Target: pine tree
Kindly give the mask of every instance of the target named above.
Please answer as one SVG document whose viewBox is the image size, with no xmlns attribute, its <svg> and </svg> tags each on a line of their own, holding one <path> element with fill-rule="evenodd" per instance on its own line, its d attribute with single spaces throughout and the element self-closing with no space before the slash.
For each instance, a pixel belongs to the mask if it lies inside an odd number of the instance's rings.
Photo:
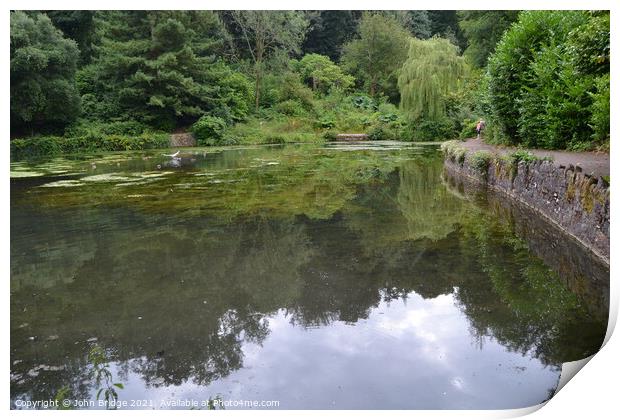
<svg viewBox="0 0 620 420">
<path fill-rule="evenodd" d="M 232 72 L 228 66 L 214 56 L 223 46 L 221 34 L 223 27 L 215 13 L 207 11 L 179 12 L 175 11 L 117 11 L 103 12 L 99 20 L 102 42 L 97 49 L 97 57 L 92 64 L 91 79 L 86 82 L 94 101 L 102 100 L 107 103 L 106 108 L 118 117 L 118 112 L 124 112 L 126 118 L 137 119 L 164 129 L 171 129 L 178 125 L 186 125 L 192 123 L 204 114 L 215 113 L 229 121 L 242 119 L 248 111 L 252 93 L 249 81 L 241 74 Z"/>
</svg>

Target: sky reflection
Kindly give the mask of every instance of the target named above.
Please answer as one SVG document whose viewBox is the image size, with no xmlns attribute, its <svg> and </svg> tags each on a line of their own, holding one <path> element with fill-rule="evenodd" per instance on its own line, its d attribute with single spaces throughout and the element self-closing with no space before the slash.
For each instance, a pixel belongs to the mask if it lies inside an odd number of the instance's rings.
<svg viewBox="0 0 620 420">
<path fill-rule="evenodd" d="M 490 409 L 525 407 L 543 402 L 558 383 L 559 371 L 551 366 L 545 367 L 535 358 L 508 350 L 490 337 L 481 337 L 473 341 L 468 318 L 456 307 L 453 294 L 426 299 L 412 292 L 404 299 L 381 303 L 371 310 L 369 317 L 354 324 L 337 321 L 319 328 L 306 328 L 293 324 L 284 309 L 267 318 L 270 332 L 262 345 L 245 343 L 242 348 L 244 359 L 243 367 L 217 382 L 207 387 L 190 384 L 152 389 L 145 393 L 141 378 L 131 374 L 124 393 L 124 398 L 179 399 L 187 398 L 200 400 L 218 395 L 225 399 L 280 400 L 280 408 L 378 409 L 382 408 L 423 409 Z"/>
</svg>

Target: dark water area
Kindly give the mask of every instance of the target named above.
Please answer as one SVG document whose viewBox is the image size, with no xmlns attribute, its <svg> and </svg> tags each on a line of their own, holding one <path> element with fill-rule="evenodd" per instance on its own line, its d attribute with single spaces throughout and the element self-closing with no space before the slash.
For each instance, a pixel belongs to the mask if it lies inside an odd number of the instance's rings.
<svg viewBox="0 0 620 420">
<path fill-rule="evenodd" d="M 608 299 L 601 298 L 610 273 L 577 248 L 564 248 L 564 264 L 555 267 L 544 246 L 567 243 L 558 230 L 531 227 L 530 216 L 504 209 L 487 196 L 471 198 L 446 178 L 437 145 L 407 147 L 391 143 L 365 143 L 352 145 L 262 147 L 219 150 L 186 149 L 175 159 L 160 152 L 107 154 L 39 162 L 13 162 L 11 176 L 11 408 L 23 408 L 23 401 L 50 400 L 63 388 L 71 399 L 96 400 L 98 388 L 88 355 L 93 346 L 103 349 L 121 401 L 146 401 L 148 408 L 165 408 L 178 399 L 279 401 L 279 408 L 332 409 L 499 409 L 531 406 L 549 399 L 557 385 L 562 363 L 590 356 L 601 347 L 607 324 Z"/>
</svg>

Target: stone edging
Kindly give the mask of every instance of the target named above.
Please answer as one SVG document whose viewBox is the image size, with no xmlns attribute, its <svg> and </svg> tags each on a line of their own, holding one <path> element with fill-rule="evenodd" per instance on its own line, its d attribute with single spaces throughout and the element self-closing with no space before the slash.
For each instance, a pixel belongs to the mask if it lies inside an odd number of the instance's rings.
<svg viewBox="0 0 620 420">
<path fill-rule="evenodd" d="M 596 178 L 581 171 L 579 167 L 572 166 L 567 167 L 557 166 L 551 161 L 537 159 L 525 162 L 512 160 L 508 157 L 490 154 L 489 152 L 471 152 L 459 147 L 457 142 L 442 146 L 445 158 L 444 167 L 454 174 L 472 179 L 480 184 L 503 193 L 533 209 L 583 244 L 608 265 L 610 253 L 609 249 L 610 239 L 610 196 L 608 183 L 600 177 Z"/>
</svg>

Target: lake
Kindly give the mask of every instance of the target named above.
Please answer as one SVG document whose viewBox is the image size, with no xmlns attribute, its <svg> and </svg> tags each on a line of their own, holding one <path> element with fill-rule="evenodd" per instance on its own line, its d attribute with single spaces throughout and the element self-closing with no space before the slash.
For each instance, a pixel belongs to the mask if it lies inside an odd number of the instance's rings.
<svg viewBox="0 0 620 420">
<path fill-rule="evenodd" d="M 121 401 L 131 402 L 128 408 L 184 408 L 183 401 L 258 401 L 286 409 L 497 409 L 533 406 L 551 397 L 557 385 L 562 363 L 587 357 L 599 350 L 606 331 L 609 270 L 553 228 L 519 228 L 535 218 L 504 209 L 508 201 L 483 194 L 466 194 L 443 175 L 443 160 L 437 145 L 369 142 L 352 144 L 304 145 L 195 149 L 182 149 L 177 157 L 163 156 L 175 150 L 104 154 L 11 164 L 11 386 L 11 408 L 25 408 L 25 401 L 53 400 L 61 390 L 70 400 L 95 401 L 100 387 L 93 379 L 92 348 L 101 348 Z M 556 251 L 564 255 L 561 268 L 554 265 Z"/>
</svg>

